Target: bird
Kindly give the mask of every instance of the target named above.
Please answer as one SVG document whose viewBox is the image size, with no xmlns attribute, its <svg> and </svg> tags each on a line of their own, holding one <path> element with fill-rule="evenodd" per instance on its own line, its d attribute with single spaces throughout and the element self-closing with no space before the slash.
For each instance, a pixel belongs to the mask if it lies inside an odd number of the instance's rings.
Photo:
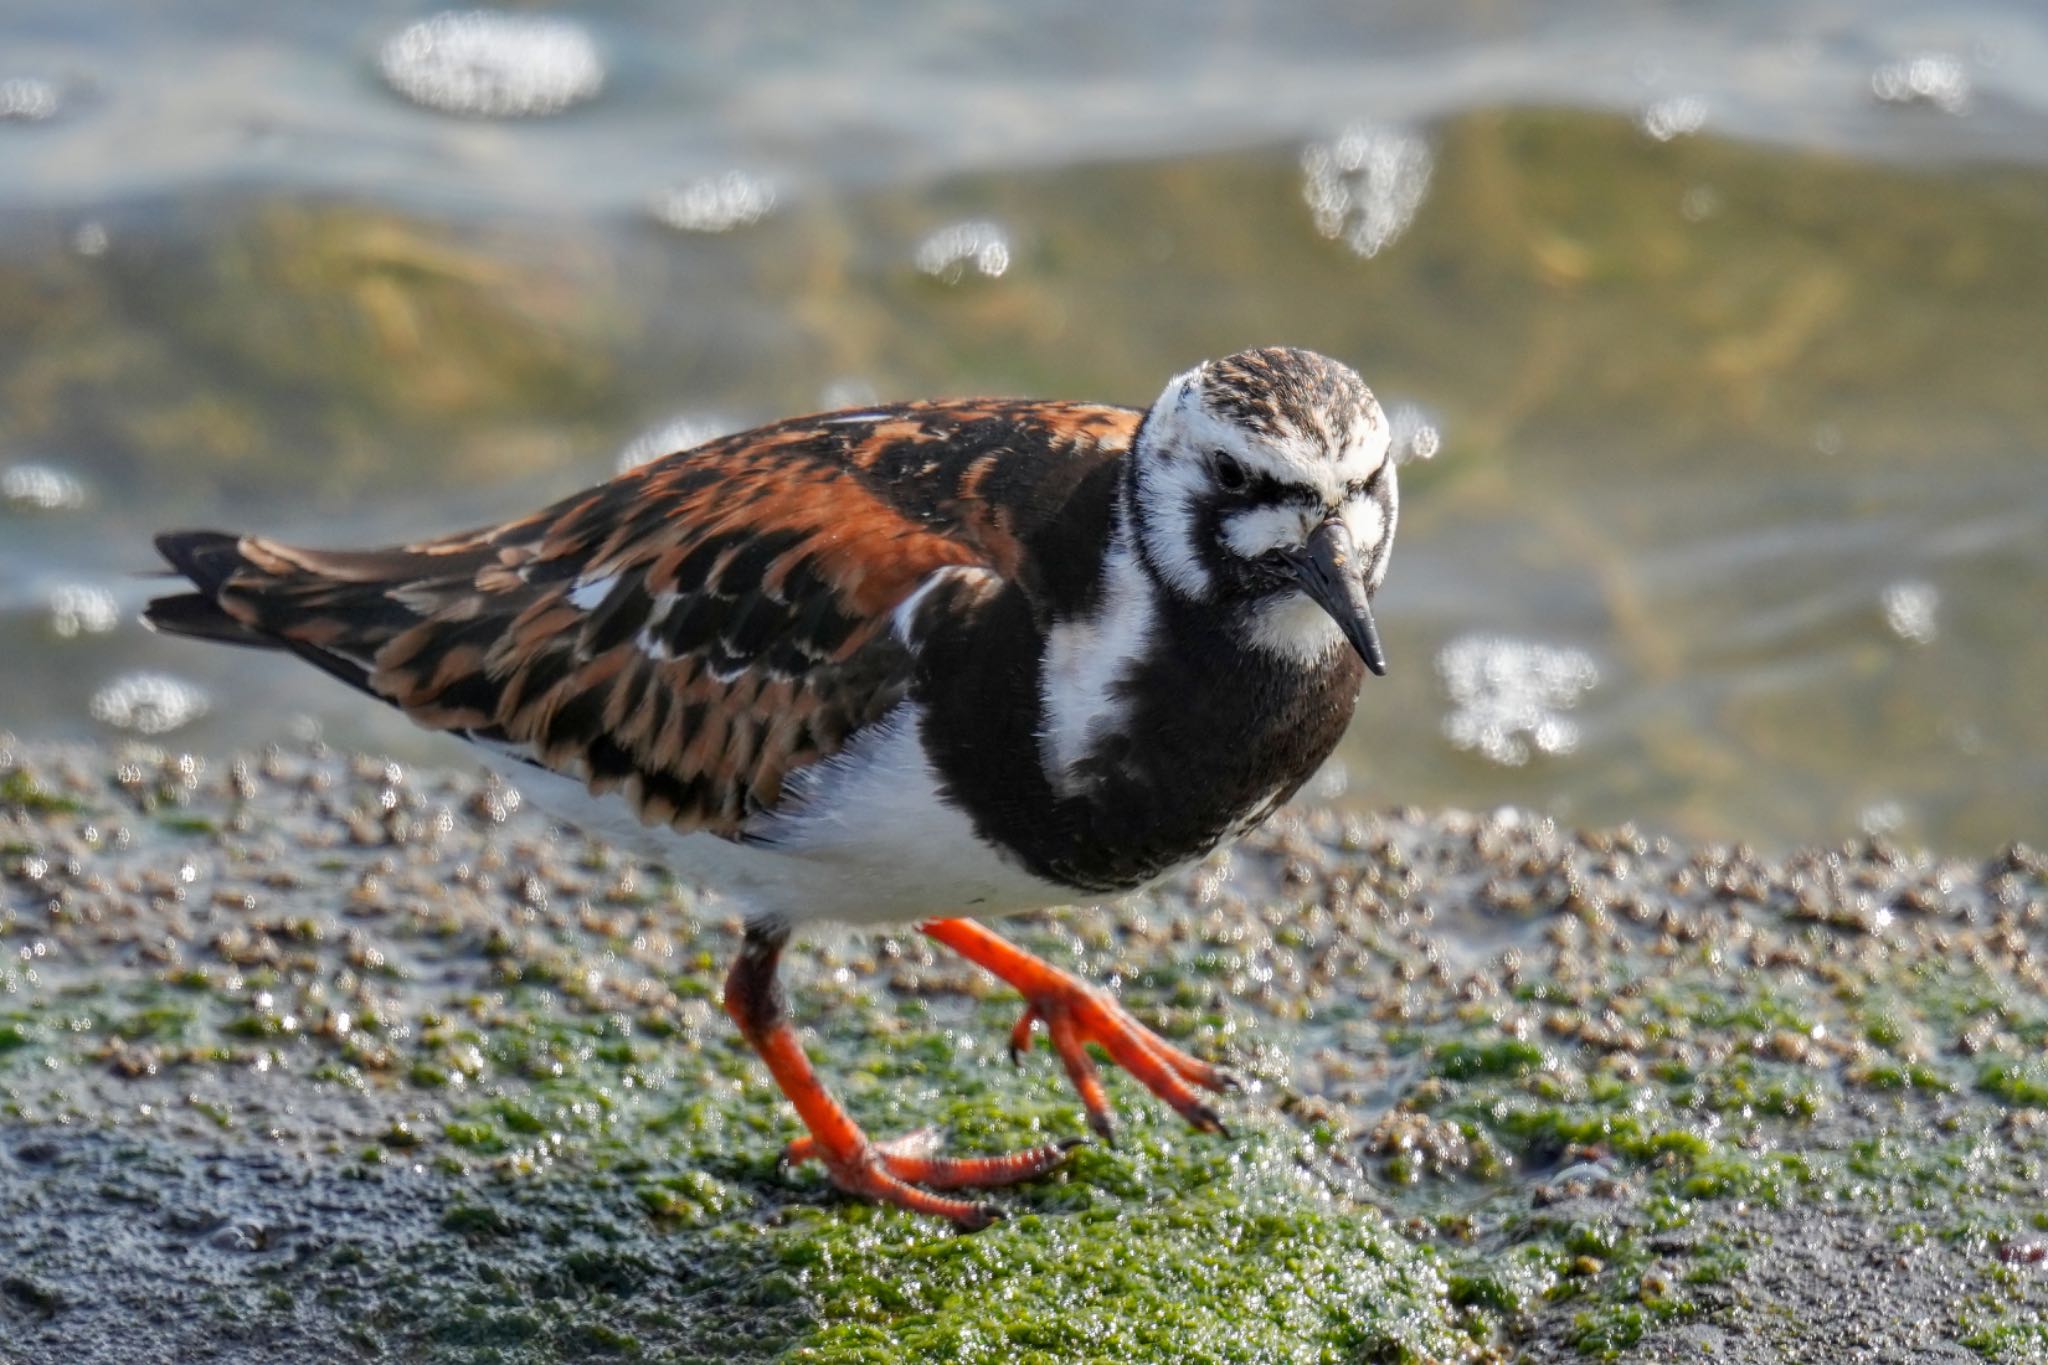
<svg viewBox="0 0 2048 1365">
<path fill-rule="evenodd" d="M 824 920 L 865 927 L 909 922 L 1018 990 L 1025 1004 L 1010 1041 L 1014 1057 L 1042 1026 L 1097 1135 L 1115 1132 L 1091 1043 L 1200 1131 L 1225 1129 L 1207 1096 L 1232 1087 L 1229 1073 L 1158 1035 L 1113 996 L 999 936 L 990 921 L 1031 910 L 1112 899 L 1171 876 L 1255 828 L 1315 774 L 1350 724 L 1366 672 L 1386 672 L 1371 602 L 1386 576 L 1399 506 L 1388 418 L 1356 370 L 1310 350 L 1268 346 L 1205 361 L 1171 378 L 1150 407 L 1036 399 L 935 399 L 790 418 L 665 455 L 524 517 L 386 549 L 319 549 L 215 531 L 165 532 L 155 546 L 192 588 L 150 601 L 144 620 L 161 633 L 285 652 L 475 749 L 543 811 L 667 867 L 738 905 L 744 929 L 722 1002 L 804 1125 L 786 1158 L 817 1161 L 845 1192 L 979 1230 L 1001 1214 L 985 1192 L 1042 1176 L 1065 1162 L 1078 1139 L 988 1156 L 946 1156 L 933 1130 L 872 1140 L 814 1072 L 775 976 L 791 934 Z"/>
</svg>

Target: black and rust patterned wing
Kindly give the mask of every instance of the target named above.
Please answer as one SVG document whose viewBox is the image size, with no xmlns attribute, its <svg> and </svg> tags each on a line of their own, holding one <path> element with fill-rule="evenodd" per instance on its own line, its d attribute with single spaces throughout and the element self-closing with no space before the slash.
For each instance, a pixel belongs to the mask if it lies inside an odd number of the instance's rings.
<svg viewBox="0 0 2048 1365">
<path fill-rule="evenodd" d="M 1127 449 L 1141 415 L 1127 409 L 1072 404 L 979 401 L 917 404 L 783 422 L 660 459 L 527 517 L 479 531 L 392 549 L 355 552 L 300 549 L 257 537 L 185 532 L 160 538 L 162 551 L 201 591 L 152 602 L 150 620 L 171 632 L 288 649 L 402 710 L 422 725 L 463 734 L 626 797 L 644 821 L 735 834 L 751 815 L 774 808 L 789 773 L 829 756 L 905 698 L 914 670 L 912 645 L 895 630 L 894 611 L 939 569 L 958 568 L 917 610 L 959 610 L 1010 582 L 1030 596 L 1058 592 L 1077 570 L 1046 542 L 1106 536 L 1117 457 Z"/>
</svg>

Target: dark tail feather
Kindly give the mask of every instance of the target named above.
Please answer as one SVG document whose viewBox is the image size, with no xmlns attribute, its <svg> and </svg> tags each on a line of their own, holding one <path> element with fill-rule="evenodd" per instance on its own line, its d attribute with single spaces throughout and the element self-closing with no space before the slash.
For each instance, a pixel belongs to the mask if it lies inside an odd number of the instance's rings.
<svg viewBox="0 0 2048 1365">
<path fill-rule="evenodd" d="M 156 598 L 145 608 L 144 619 L 149 626 L 162 632 L 254 647 L 279 648 L 283 642 L 254 630 L 223 611 L 214 597 L 223 583 L 242 563 L 235 536 L 209 531 L 169 532 L 155 537 L 156 548 L 175 569 L 190 579 L 201 590 Z"/>
<path fill-rule="evenodd" d="M 210 593 L 217 591 L 229 575 L 244 564 L 238 547 L 239 537 L 216 531 L 177 531 L 158 534 L 153 540 L 159 552 L 176 570 L 192 580 L 202 591 Z"/>
</svg>

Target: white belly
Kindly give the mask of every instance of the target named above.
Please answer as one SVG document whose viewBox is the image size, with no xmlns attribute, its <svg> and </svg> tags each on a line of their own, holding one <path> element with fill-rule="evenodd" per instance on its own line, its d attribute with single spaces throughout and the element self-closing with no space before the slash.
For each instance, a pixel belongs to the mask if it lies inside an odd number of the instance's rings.
<svg viewBox="0 0 2048 1365">
<path fill-rule="evenodd" d="M 579 780 L 485 754 L 489 762 L 541 810 L 671 870 L 680 879 L 738 902 L 749 919 L 772 919 L 795 925 L 816 919 L 868 925 L 950 915 L 999 916 L 1073 901 L 1073 891 L 1033 875 L 977 837 L 967 816 L 939 796 L 939 782 L 918 741 L 921 708 L 906 702 L 831 758 L 790 776 L 781 810 L 750 824 L 746 843 L 704 833 L 679 834 L 665 826 L 643 826 L 619 796 L 593 797 Z"/>
</svg>

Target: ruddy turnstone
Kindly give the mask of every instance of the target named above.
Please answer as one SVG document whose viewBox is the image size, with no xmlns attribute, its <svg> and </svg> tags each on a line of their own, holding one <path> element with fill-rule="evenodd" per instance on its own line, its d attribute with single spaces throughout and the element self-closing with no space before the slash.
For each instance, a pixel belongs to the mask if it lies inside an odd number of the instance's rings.
<svg viewBox="0 0 2048 1365">
<path fill-rule="evenodd" d="M 208 531 L 163 534 L 157 548 L 198 590 L 152 601 L 146 619 L 162 631 L 290 652 L 428 726 L 474 742 L 543 808 L 672 868 L 744 907 L 746 938 L 726 984 L 725 1006 L 808 1128 L 789 1156 L 819 1159 L 842 1189 L 979 1228 L 992 1207 L 947 1193 L 1024 1181 L 1061 1163 L 1069 1143 L 980 1158 L 938 1156 L 928 1135 L 872 1142 L 818 1080 L 788 1019 L 774 973 L 791 930 L 812 921 L 907 922 L 1009 982 L 1025 999 L 1012 1050 L 1043 1024 L 1098 1133 L 1111 1133 L 1110 1110 L 1086 1045 L 1095 1044 L 1200 1130 L 1222 1129 L 1200 1092 L 1225 1088 L 1225 1074 L 1145 1028 L 1108 994 L 1008 943 L 983 923 L 993 916 L 1130 892 L 1186 866 L 1260 822 L 1312 776 L 1349 723 L 1364 670 L 1385 671 L 1369 603 L 1387 568 L 1398 503 L 1387 418 L 1353 370 L 1302 349 L 1261 349 L 1206 363 L 1173 378 L 1149 410 L 1025 399 L 916 402 L 792 419 L 678 452 L 505 524 L 384 550 L 318 550 Z"/>
</svg>

